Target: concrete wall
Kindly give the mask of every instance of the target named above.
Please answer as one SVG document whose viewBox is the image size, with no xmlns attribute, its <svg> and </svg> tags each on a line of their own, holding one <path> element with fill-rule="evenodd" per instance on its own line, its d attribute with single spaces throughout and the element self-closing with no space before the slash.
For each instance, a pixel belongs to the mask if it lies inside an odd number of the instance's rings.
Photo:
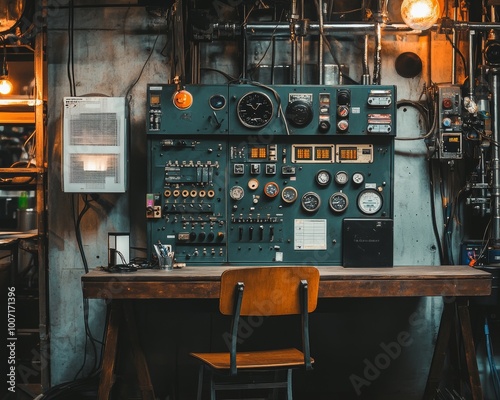
<svg viewBox="0 0 500 400">
<path fill-rule="evenodd" d="M 107 264 L 107 234 L 111 231 L 130 231 L 132 247 L 145 248 L 144 194 L 146 190 L 145 88 L 147 83 L 167 82 L 169 75 L 166 58 L 162 53 L 167 41 L 165 33 L 166 23 L 162 17 L 148 13 L 141 7 L 76 8 L 74 22 L 74 73 L 77 96 L 96 93 L 111 96 L 130 96 L 130 186 L 127 194 L 102 196 L 104 205 L 93 202 L 81 222 L 82 239 L 89 268 Z M 363 397 L 374 399 L 416 399 L 421 397 L 429 364 L 441 308 L 441 300 L 432 298 L 404 301 L 393 299 L 338 302 L 320 311 L 316 317 L 314 327 L 320 372 L 312 378 L 315 387 L 325 385 L 325 393 L 335 391 L 343 393 L 343 399 L 357 398 L 356 386 Z M 48 14 L 49 116 L 48 123 L 49 145 L 49 264 L 51 355 L 52 385 L 73 379 L 86 358 L 84 374 L 92 369 L 94 358 L 91 347 L 86 343 L 80 278 L 85 272 L 76 241 L 73 219 L 83 205 L 80 195 L 63 193 L 61 189 L 61 110 L 63 97 L 71 94 L 67 75 L 68 43 L 68 9 L 65 1 L 49 0 L 53 7 Z M 439 261 L 432 229 L 425 145 L 420 141 L 398 141 L 396 146 L 395 183 L 395 238 L 394 263 L 401 265 L 438 265 Z M 424 83 L 429 82 L 429 36 L 393 36 L 384 37 L 382 84 L 398 84 L 398 99 L 418 99 Z M 144 316 L 143 335 L 148 343 L 152 337 L 161 337 L 162 329 L 172 334 L 167 321 L 172 321 L 177 331 L 175 335 L 180 344 L 175 352 L 188 351 L 193 332 L 209 332 L 214 316 L 210 314 L 188 316 L 164 314 L 163 306 L 149 305 L 142 310 Z M 394 72 L 394 58 L 404 51 L 417 51 L 424 63 L 424 74 L 412 79 L 403 79 Z M 399 341 L 406 332 L 409 336 L 401 347 L 402 351 L 377 375 L 366 375 L 366 362 L 373 362 L 385 352 L 384 346 Z M 409 108 L 398 112 L 398 137 L 418 136 L 423 129 L 414 110 Z M 94 337 L 101 339 L 105 316 L 105 305 L 99 301 L 91 301 L 89 315 L 90 326 Z M 197 372 L 188 365 L 189 373 L 177 375 L 173 365 L 153 376 L 155 384 L 167 376 L 185 379 L 188 393 L 195 385 Z M 351 74 L 358 77 L 359 53 L 347 42 L 341 44 L 346 50 L 341 62 L 352 66 Z M 162 399 L 174 392 L 171 378 L 168 384 L 159 384 L 158 393 Z M 450 81 L 449 68 L 440 68 L 432 78 L 437 81 Z M 150 363 L 162 365 L 155 354 L 166 349 L 150 348 Z M 443 53 L 451 50 L 439 48 L 439 58 L 447 65 Z M 150 321 L 162 321 L 159 328 Z M 133 256 L 146 256 L 138 250 Z M 182 326 L 188 331 L 183 336 Z M 179 364 L 185 359 L 179 356 Z"/>
</svg>

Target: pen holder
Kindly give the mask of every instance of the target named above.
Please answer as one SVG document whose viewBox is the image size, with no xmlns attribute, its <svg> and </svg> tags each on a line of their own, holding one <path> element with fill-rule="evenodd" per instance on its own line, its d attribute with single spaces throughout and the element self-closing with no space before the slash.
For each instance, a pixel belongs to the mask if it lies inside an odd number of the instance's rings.
<svg viewBox="0 0 500 400">
<path fill-rule="evenodd" d="M 172 245 L 155 244 L 154 246 L 158 260 L 158 265 L 159 269 L 164 270 L 173 270 L 173 263 L 175 254 L 172 250 Z"/>
</svg>

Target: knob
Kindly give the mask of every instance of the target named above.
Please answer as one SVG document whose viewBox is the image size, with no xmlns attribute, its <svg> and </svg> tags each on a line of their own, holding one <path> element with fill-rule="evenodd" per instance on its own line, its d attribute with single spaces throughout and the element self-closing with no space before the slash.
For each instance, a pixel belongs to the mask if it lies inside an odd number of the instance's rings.
<svg viewBox="0 0 500 400">
<path fill-rule="evenodd" d="M 264 227 L 265 226 L 261 225 L 259 227 L 259 237 L 262 242 L 264 235 Z"/>
<path fill-rule="evenodd" d="M 225 236 L 223 232 L 218 232 L 217 235 L 217 240 L 221 241 L 223 240 Z"/>
<path fill-rule="evenodd" d="M 274 226 L 270 226 L 270 240 L 271 242 L 274 241 Z"/>
<path fill-rule="evenodd" d="M 444 127 L 450 127 L 452 123 L 451 119 L 447 117 L 442 120 L 442 123 Z"/>
<path fill-rule="evenodd" d="M 318 130 L 322 133 L 324 133 L 328 132 L 331 126 L 330 122 L 325 120 L 326 121 L 320 121 L 318 126 Z"/>
<path fill-rule="evenodd" d="M 337 130 L 340 132 L 346 132 L 348 130 L 349 124 L 347 120 L 342 120 L 337 123 Z"/>
<path fill-rule="evenodd" d="M 195 232 L 190 232 L 189 237 L 190 241 L 194 241 L 195 240 L 197 236 Z"/>
<path fill-rule="evenodd" d="M 211 233 L 208 233 L 207 238 L 208 241 L 213 241 L 215 236 L 213 232 L 209 232 Z"/>
<path fill-rule="evenodd" d="M 337 115 L 344 118 L 348 116 L 349 114 L 349 107 L 346 105 L 339 105 L 337 109 Z"/>
<path fill-rule="evenodd" d="M 253 232 L 254 228 L 252 226 L 250 227 L 249 228 L 249 240 L 252 240 L 253 236 Z"/>
<path fill-rule="evenodd" d="M 238 230 L 239 232 L 238 236 L 240 241 L 242 240 L 243 236 L 243 227 L 240 226 Z"/>
<path fill-rule="evenodd" d="M 200 241 L 204 241 L 206 237 L 206 236 L 205 232 L 200 232 L 202 233 L 199 233 L 198 237 Z"/>
</svg>

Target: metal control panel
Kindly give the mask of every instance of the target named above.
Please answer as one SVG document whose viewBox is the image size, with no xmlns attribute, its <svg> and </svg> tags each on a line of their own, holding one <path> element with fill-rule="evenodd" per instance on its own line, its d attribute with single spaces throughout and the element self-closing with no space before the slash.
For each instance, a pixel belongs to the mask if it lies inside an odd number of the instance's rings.
<svg viewBox="0 0 500 400">
<path fill-rule="evenodd" d="M 190 265 L 314 264 L 342 265 L 343 220 L 347 218 L 393 219 L 393 182 L 396 91 L 392 86 L 277 86 L 261 88 L 250 85 L 189 86 L 182 89 L 191 95 L 181 96 L 182 102 L 187 98 L 191 105 L 183 109 L 175 104 L 178 91 L 173 85 L 149 85 L 148 90 L 148 193 L 146 197 L 146 212 L 149 250 L 156 242 L 173 245 L 176 261 Z"/>
</svg>

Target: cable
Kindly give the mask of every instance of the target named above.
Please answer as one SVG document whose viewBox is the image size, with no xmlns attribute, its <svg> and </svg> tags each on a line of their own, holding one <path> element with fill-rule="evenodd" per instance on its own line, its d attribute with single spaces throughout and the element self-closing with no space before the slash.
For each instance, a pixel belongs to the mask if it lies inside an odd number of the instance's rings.
<svg viewBox="0 0 500 400">
<path fill-rule="evenodd" d="M 489 326 L 487 317 L 485 317 L 484 326 L 484 330 L 486 342 L 486 347 L 488 363 L 489 364 L 491 377 L 496 398 L 500 400 L 500 377 L 498 369 L 497 369 L 493 351 L 493 346 L 491 342 L 490 335 Z"/>
</svg>

